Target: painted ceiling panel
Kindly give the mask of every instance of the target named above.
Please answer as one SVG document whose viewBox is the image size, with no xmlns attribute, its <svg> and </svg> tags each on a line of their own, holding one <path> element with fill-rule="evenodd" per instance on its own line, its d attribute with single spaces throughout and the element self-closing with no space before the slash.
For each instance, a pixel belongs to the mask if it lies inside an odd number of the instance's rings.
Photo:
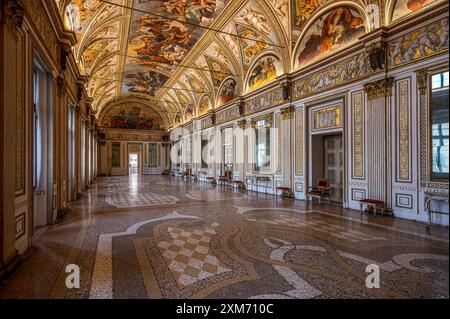
<svg viewBox="0 0 450 319">
<path fill-rule="evenodd" d="M 225 6 L 226 0 L 171 0 L 167 1 L 153 0 L 134 0 L 134 8 L 128 40 L 127 56 L 125 66 L 125 82 L 129 75 L 127 70 L 147 69 L 152 72 L 142 71 L 147 74 L 139 76 L 133 73 L 133 86 L 126 86 L 121 89 L 129 88 L 131 92 L 137 87 L 142 87 L 149 84 L 157 84 L 161 86 L 167 81 L 168 77 L 164 75 L 158 75 L 158 72 L 171 73 L 176 69 L 177 65 L 182 63 L 188 53 L 206 30 L 195 25 L 207 27 L 211 24 Z M 157 90 L 149 88 L 147 94 L 154 95 Z"/>
</svg>

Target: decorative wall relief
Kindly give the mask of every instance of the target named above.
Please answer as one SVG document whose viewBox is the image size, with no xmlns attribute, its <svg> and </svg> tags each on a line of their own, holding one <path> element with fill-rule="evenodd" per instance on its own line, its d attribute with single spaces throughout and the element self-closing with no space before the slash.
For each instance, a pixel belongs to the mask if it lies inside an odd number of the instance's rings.
<svg viewBox="0 0 450 319">
<path fill-rule="evenodd" d="M 296 135 L 296 175 L 301 176 L 303 176 L 303 135 L 304 137 L 303 130 L 304 130 L 303 125 L 303 107 L 296 109 L 296 129 L 295 127 Z"/>
<path fill-rule="evenodd" d="M 165 135 L 161 134 L 141 133 L 129 133 L 110 131 L 112 132 L 105 132 L 105 140 L 116 141 L 134 141 L 155 142 L 162 142 L 166 139 Z"/>
<path fill-rule="evenodd" d="M 216 121 L 215 120 L 215 114 L 213 113 L 209 114 L 205 117 L 206 118 L 201 119 L 201 128 L 202 130 L 210 127 L 214 126 Z"/>
<path fill-rule="evenodd" d="M 342 103 L 341 103 L 327 107 L 318 109 L 313 111 L 313 118 L 314 124 L 313 131 L 328 129 L 337 128 L 342 126 Z"/>
<path fill-rule="evenodd" d="M 361 91 L 352 93 L 352 108 L 351 112 L 352 130 L 352 179 L 364 179 L 365 174 L 364 169 L 365 162 L 364 159 L 364 144 L 365 134 L 364 125 L 365 121 L 364 100 L 364 91 Z"/>
<path fill-rule="evenodd" d="M 370 67 L 370 63 L 368 55 L 365 53 L 360 53 L 360 54 L 317 72 L 294 82 L 293 87 L 293 99 L 299 99 L 329 89 L 360 79 L 369 75 L 373 72 Z"/>
<path fill-rule="evenodd" d="M 216 116 L 216 124 L 220 124 L 237 119 L 241 117 L 240 111 L 238 105 L 234 105 L 232 106 L 227 108 L 223 110 L 217 111 Z"/>
<path fill-rule="evenodd" d="M 398 137 L 397 144 L 397 152 L 398 150 L 397 159 L 398 163 L 397 172 L 397 180 L 400 181 L 411 182 L 410 165 L 410 140 L 411 136 L 410 105 L 410 79 L 406 79 L 398 82 L 397 107 L 397 133 Z"/>
<path fill-rule="evenodd" d="M 449 46 L 449 37 L 448 18 L 444 19 L 404 35 L 390 42 L 388 52 L 389 66 L 394 67 L 423 58 L 448 50 Z"/>
<path fill-rule="evenodd" d="M 271 90 L 265 93 L 245 102 L 244 111 L 245 115 L 248 115 L 277 106 L 284 103 L 283 90 L 280 86 L 276 88 Z"/>
</svg>

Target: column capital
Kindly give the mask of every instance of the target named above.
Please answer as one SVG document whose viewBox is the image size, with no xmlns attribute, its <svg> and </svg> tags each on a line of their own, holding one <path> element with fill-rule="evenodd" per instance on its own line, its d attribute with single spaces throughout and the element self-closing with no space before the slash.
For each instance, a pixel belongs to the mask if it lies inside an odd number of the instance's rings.
<svg viewBox="0 0 450 319">
<path fill-rule="evenodd" d="M 289 120 L 294 118 L 295 111 L 295 107 L 291 105 L 291 106 L 281 109 L 281 113 L 284 120 Z"/>
<path fill-rule="evenodd" d="M 64 77 L 61 76 L 57 78 L 57 84 L 59 91 L 59 95 L 61 96 L 65 96 L 67 94 L 68 90 L 68 84 Z"/>
<path fill-rule="evenodd" d="M 237 122 L 237 126 L 242 129 L 244 130 L 246 128 L 247 122 L 246 120 L 241 120 Z"/>
<path fill-rule="evenodd" d="M 427 86 L 427 79 L 428 73 L 426 69 L 420 69 L 416 71 L 417 86 L 421 94 L 423 94 L 426 92 Z"/>
<path fill-rule="evenodd" d="M 370 83 L 364 85 L 364 89 L 368 96 L 368 99 L 371 100 L 388 97 L 392 95 L 393 78 L 391 76 L 390 78 L 386 78 Z"/>
<path fill-rule="evenodd" d="M 21 4 L 16 0 L 6 0 L 5 5 L 4 3 L 5 13 L 5 22 L 10 25 L 15 27 L 17 30 L 22 28 L 23 22 L 24 20 L 25 10 Z"/>
</svg>

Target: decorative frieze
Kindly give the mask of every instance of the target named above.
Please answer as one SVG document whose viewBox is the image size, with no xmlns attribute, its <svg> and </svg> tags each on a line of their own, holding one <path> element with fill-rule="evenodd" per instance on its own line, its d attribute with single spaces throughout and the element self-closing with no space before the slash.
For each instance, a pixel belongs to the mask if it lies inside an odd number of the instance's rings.
<svg viewBox="0 0 450 319">
<path fill-rule="evenodd" d="M 408 33 L 390 42 L 388 51 L 389 63 L 389 67 L 394 67 L 437 54 L 448 50 L 449 46 L 448 17 L 429 25 Z"/>
<path fill-rule="evenodd" d="M 238 106 L 237 104 L 223 110 L 218 111 L 216 114 L 216 122 L 217 124 L 221 124 L 230 121 L 235 120 L 241 117 L 240 111 L 239 108 L 239 104 Z"/>
<path fill-rule="evenodd" d="M 283 96 L 283 90 L 280 86 L 263 94 L 249 100 L 245 102 L 245 108 L 244 112 L 246 116 L 277 106 L 285 102 Z"/>
<path fill-rule="evenodd" d="M 374 100 L 380 98 L 384 98 L 392 95 L 392 91 L 393 79 L 392 77 L 388 78 L 385 78 L 381 80 L 370 83 L 364 85 L 364 90 L 366 91 L 368 99 L 370 100 Z"/>
<path fill-rule="evenodd" d="M 293 83 L 293 98 L 298 99 L 306 97 L 317 93 L 323 91 L 360 79 L 369 75 L 373 72 L 370 67 L 370 62 L 367 53 L 361 53 L 355 56 L 316 72 Z"/>
<path fill-rule="evenodd" d="M 201 120 L 201 130 L 203 130 L 211 127 L 215 125 L 216 123 L 216 117 L 215 113 L 210 112 L 207 116 L 202 119 Z"/>
<path fill-rule="evenodd" d="M 154 142 L 161 142 L 165 141 L 165 139 L 163 135 L 159 135 L 148 133 L 137 133 L 115 132 L 106 132 L 105 135 L 105 140 L 120 141 L 133 141 Z"/>
</svg>

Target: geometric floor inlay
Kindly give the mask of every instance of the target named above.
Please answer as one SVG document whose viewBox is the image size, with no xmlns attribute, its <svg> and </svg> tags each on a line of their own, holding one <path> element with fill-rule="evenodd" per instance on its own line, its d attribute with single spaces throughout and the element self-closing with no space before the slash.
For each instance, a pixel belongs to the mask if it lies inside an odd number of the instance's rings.
<svg viewBox="0 0 450 319">
<path fill-rule="evenodd" d="M 296 227 L 309 227 L 319 232 L 324 232 L 331 236 L 342 239 L 354 242 L 362 241 L 381 240 L 386 240 L 384 238 L 367 233 L 362 232 L 354 229 L 349 229 L 339 225 L 334 225 L 321 220 L 302 220 L 298 218 L 287 216 L 280 216 L 279 220 L 258 220 L 250 218 L 247 218 L 248 221 L 259 222 L 263 222 L 267 224 L 278 225 L 282 225 Z"/>
<path fill-rule="evenodd" d="M 243 196 L 242 195 L 230 192 L 225 190 L 220 193 L 218 193 L 215 189 L 213 190 L 208 190 L 202 189 L 204 190 L 197 190 L 189 191 L 185 196 L 189 198 L 194 200 L 213 201 L 229 199 L 235 199 L 240 198 Z"/>
<path fill-rule="evenodd" d="M 119 208 L 135 207 L 148 206 L 161 205 L 174 204 L 179 201 L 179 198 L 169 195 L 162 195 L 154 193 L 110 193 L 106 195 L 105 202 L 110 205 Z"/>
<path fill-rule="evenodd" d="M 216 222 L 202 230 L 198 229 L 191 232 L 182 229 L 169 227 L 168 231 L 172 238 L 172 241 L 162 241 L 157 245 L 161 252 L 170 270 L 181 289 L 182 288 L 216 275 L 231 271 L 213 255 L 210 246 L 210 242 L 213 235 L 216 234 L 215 228 L 219 226 Z"/>
</svg>

